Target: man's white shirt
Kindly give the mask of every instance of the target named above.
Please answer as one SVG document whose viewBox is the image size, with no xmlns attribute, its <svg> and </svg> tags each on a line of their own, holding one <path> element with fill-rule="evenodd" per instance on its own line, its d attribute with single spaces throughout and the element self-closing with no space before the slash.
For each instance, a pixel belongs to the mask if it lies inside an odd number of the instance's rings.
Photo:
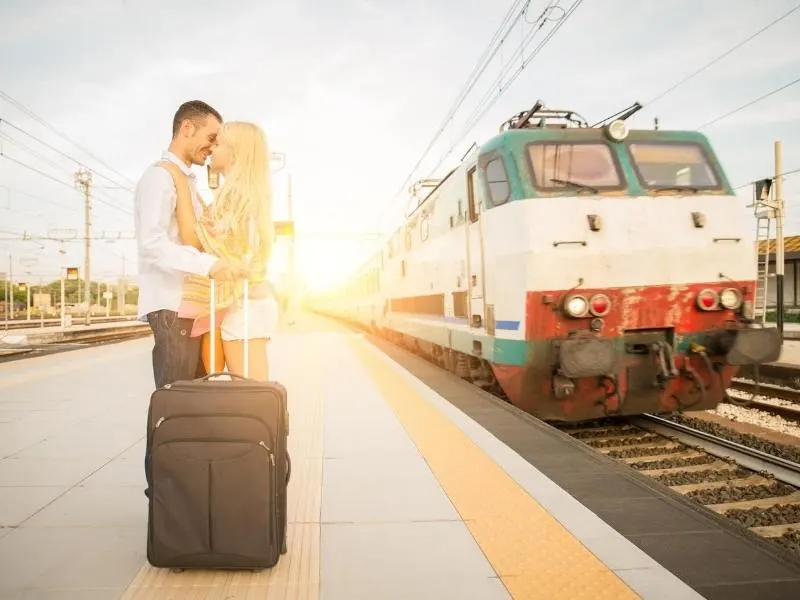
<svg viewBox="0 0 800 600">
<path fill-rule="evenodd" d="M 137 184 L 134 200 L 134 213 L 138 252 L 139 292 L 137 316 L 144 320 L 148 313 L 163 309 L 177 311 L 180 305 L 184 279 L 187 274 L 207 275 L 217 258 L 180 242 L 176 213 L 177 194 L 171 174 L 164 168 L 154 164 L 146 170 Z M 161 158 L 176 164 L 187 177 L 196 214 L 201 214 L 203 204 L 196 187 L 196 178 L 191 169 L 171 152 L 165 152 Z"/>
</svg>

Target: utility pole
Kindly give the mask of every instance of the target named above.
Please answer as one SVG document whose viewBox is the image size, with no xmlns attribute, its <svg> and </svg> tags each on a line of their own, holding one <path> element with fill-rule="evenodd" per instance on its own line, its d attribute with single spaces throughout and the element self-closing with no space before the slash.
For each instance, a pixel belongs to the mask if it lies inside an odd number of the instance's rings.
<svg viewBox="0 0 800 600">
<path fill-rule="evenodd" d="M 118 277 L 117 306 L 117 308 L 119 315 L 124 315 L 127 290 L 126 273 L 126 257 L 124 254 L 121 258 L 122 262 L 122 272 L 121 277 Z"/>
<path fill-rule="evenodd" d="M 66 271 L 65 258 L 64 240 L 61 239 L 59 248 L 60 260 L 60 322 L 63 330 L 66 326 L 65 294 L 65 283 Z"/>
<path fill-rule="evenodd" d="M 9 269 L 8 273 L 9 281 L 9 286 L 10 314 L 10 318 L 13 320 L 15 316 L 15 312 L 14 308 L 15 304 L 14 291 L 13 266 L 12 254 L 9 254 Z"/>
<path fill-rule="evenodd" d="M 5 330 L 8 329 L 9 310 L 8 305 L 9 288 L 9 284 L 8 273 L 2 273 L 4 284 L 4 312 L 3 310 Z"/>
<path fill-rule="evenodd" d="M 775 197 L 776 241 L 776 318 L 778 331 L 783 335 L 784 327 L 784 270 L 785 266 L 784 251 L 784 201 L 782 193 L 782 146 L 780 141 L 775 141 L 774 147 L 775 189 Z"/>
<path fill-rule="evenodd" d="M 86 304 L 86 308 L 85 325 L 91 325 L 91 215 L 91 195 L 92 175 L 91 171 L 82 168 L 74 174 L 77 187 L 83 192 L 84 196 L 85 232 L 85 254 L 84 277 L 85 282 L 84 289 L 84 300 Z"/>
<path fill-rule="evenodd" d="M 289 269 L 292 288 L 294 287 L 295 275 L 295 237 L 293 233 L 290 241 L 289 250 Z M 293 206 L 292 185 L 291 174 L 287 174 L 287 206 L 288 220 L 290 223 L 294 223 L 293 214 Z"/>
<path fill-rule="evenodd" d="M 295 234 L 293 212 L 293 202 L 291 174 L 287 174 L 287 215 L 292 227 L 292 234 L 289 243 L 289 281 L 288 292 L 289 296 L 287 304 L 289 315 L 288 324 L 291 325 L 295 323 L 295 311 L 298 305 L 295 264 Z"/>
<path fill-rule="evenodd" d="M 27 276 L 26 283 L 27 292 L 26 315 L 26 321 L 31 321 L 31 289 L 32 273 L 29 269 L 24 272 Z M 26 268 L 30 268 L 38 263 L 38 259 L 31 257 L 22 257 L 19 262 L 22 267 Z"/>
</svg>

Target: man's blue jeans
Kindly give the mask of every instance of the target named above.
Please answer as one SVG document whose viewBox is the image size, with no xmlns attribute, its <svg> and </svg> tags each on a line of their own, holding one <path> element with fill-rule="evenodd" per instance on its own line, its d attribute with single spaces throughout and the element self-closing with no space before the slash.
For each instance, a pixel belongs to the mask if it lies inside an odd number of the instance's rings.
<svg viewBox="0 0 800 600">
<path fill-rule="evenodd" d="M 153 374 L 156 388 L 160 388 L 167 384 L 183 380 L 190 380 L 202 375 L 200 367 L 201 343 L 201 337 L 190 337 L 192 326 L 192 319 L 179 318 L 175 311 L 165 310 L 160 310 L 148 314 L 147 318 L 154 336 L 154 344 L 152 355 Z M 150 484 L 148 467 L 149 459 L 146 450 L 145 459 L 145 470 L 147 482 L 147 489 L 144 493 L 149 496 Z"/>
</svg>

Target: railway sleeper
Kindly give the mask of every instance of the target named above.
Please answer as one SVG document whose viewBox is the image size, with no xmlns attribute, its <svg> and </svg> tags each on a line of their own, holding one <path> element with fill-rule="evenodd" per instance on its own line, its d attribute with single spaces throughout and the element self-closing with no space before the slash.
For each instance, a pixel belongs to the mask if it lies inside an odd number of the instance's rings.
<svg viewBox="0 0 800 600">
<path fill-rule="evenodd" d="M 665 454 L 681 448 L 683 447 L 680 445 L 665 439 L 666 440 L 647 443 L 615 446 L 606 446 L 596 449 L 600 452 L 606 454 L 611 452 L 644 450 L 655 449 L 664 450 Z"/>
<path fill-rule="evenodd" d="M 633 433 L 639 433 L 643 430 L 633 426 L 626 425 L 621 427 L 617 426 L 609 426 L 595 427 L 579 428 L 563 427 L 562 430 L 572 436 L 582 440 L 589 439 L 599 439 L 603 437 L 603 434 L 611 434 L 611 436 L 616 436 Z M 607 438 L 610 436 L 604 436 Z"/>
<path fill-rule="evenodd" d="M 752 532 L 760 536 L 767 538 L 778 538 L 790 532 L 800 530 L 800 523 L 795 523 L 791 524 L 785 524 L 766 526 L 753 527 L 747 528 Z"/>
<path fill-rule="evenodd" d="M 657 434 L 646 432 L 641 432 L 641 434 L 635 435 L 625 434 L 609 437 L 585 438 L 578 438 L 583 442 L 590 446 L 597 448 L 611 448 L 618 449 L 647 444 L 652 444 L 657 442 Z M 610 442 L 621 442 L 617 445 L 611 445 Z M 644 440 L 639 443 L 636 443 L 640 440 Z"/>
<path fill-rule="evenodd" d="M 724 513 L 730 510 L 737 509 L 746 510 L 752 508 L 769 508 L 783 504 L 800 504 L 800 492 L 796 492 L 784 496 L 734 502 L 715 504 L 707 504 L 706 507 L 720 513 Z"/>
<path fill-rule="evenodd" d="M 690 473 L 706 471 L 723 471 L 727 470 L 733 472 L 739 469 L 740 465 L 720 461 L 699 465 L 683 466 L 661 469 L 645 470 L 639 471 L 650 477 L 657 477 L 663 475 L 682 473 Z"/>
<path fill-rule="evenodd" d="M 723 481 L 718 481 L 671 486 L 670 489 L 681 494 L 688 494 L 692 492 L 717 489 L 729 487 L 743 488 L 760 485 L 770 485 L 775 481 L 757 474 L 749 477 Z"/>
<path fill-rule="evenodd" d="M 679 448 L 674 452 L 666 453 L 657 455 L 641 456 L 619 458 L 615 459 L 625 464 L 644 463 L 653 463 L 667 459 L 687 459 L 705 456 L 708 456 L 704 453 L 700 453 L 695 451 L 689 451 L 684 448 Z"/>
</svg>

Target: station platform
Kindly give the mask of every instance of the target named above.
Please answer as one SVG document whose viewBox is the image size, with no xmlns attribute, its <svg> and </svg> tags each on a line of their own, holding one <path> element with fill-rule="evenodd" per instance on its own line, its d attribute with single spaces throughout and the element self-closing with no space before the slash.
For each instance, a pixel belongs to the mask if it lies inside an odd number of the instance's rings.
<svg viewBox="0 0 800 600">
<path fill-rule="evenodd" d="M 787 365 L 794 365 L 800 367 L 800 340 L 790 339 L 784 339 L 782 351 L 780 357 L 776 363 L 776 364 Z"/>
<path fill-rule="evenodd" d="M 150 567 L 146 561 L 147 504 L 143 467 L 147 405 L 152 389 L 151 338 L 0 364 L 0 596 L 3 600 L 320 599 L 623 599 L 756 598 L 770 600 L 798 597 L 800 565 L 703 510 L 550 427 L 416 357 L 323 318 L 303 314 L 270 342 L 270 373 L 288 389 L 291 417 L 288 552 L 273 569 L 262 572 L 187 571 L 180 574 Z"/>
</svg>

